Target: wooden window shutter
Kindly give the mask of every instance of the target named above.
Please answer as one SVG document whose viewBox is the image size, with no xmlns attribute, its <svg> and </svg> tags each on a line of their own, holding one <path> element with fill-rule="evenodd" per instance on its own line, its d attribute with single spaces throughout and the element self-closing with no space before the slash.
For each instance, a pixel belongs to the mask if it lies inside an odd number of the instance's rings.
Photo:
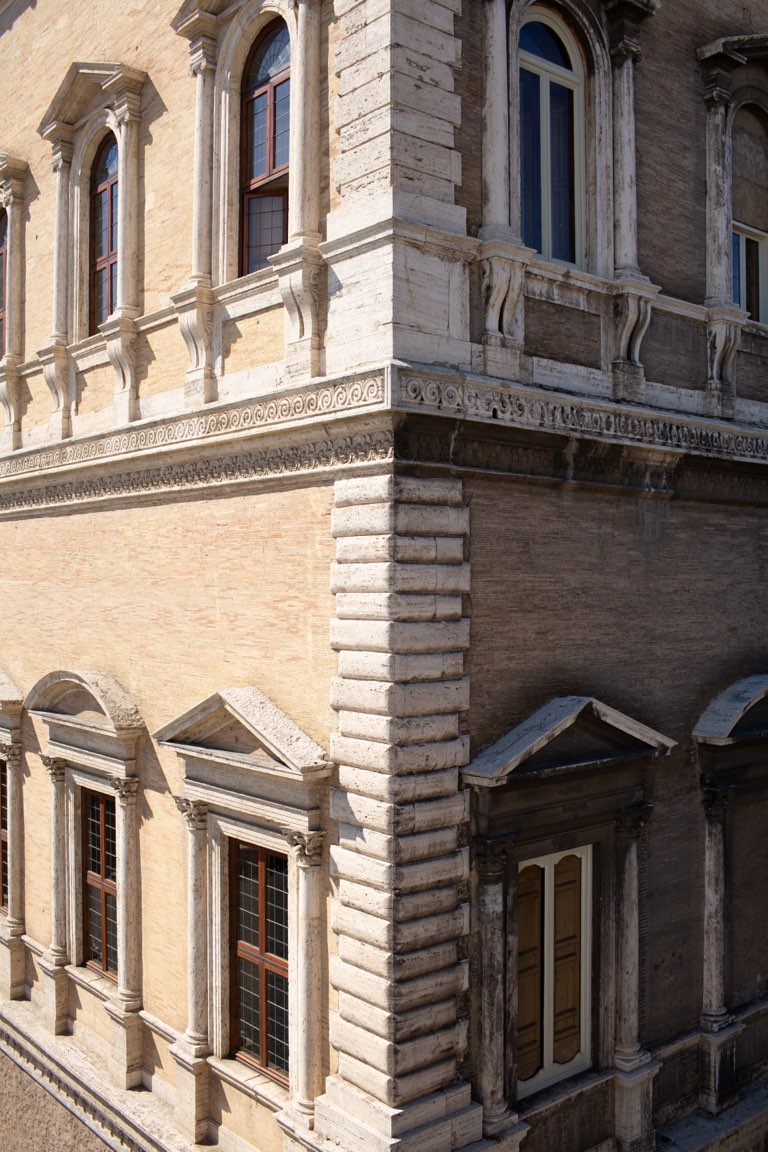
<svg viewBox="0 0 768 1152">
<path fill-rule="evenodd" d="M 518 883 L 518 1002 L 517 1033 L 518 1078 L 525 1080 L 534 1075 L 543 1065 L 543 1000 L 544 870 L 537 866 L 530 866 L 520 871 Z"/>
<path fill-rule="evenodd" d="M 553 946 L 554 973 L 553 1034 L 553 1061 L 558 1064 L 567 1063 L 579 1054 L 580 1046 L 581 932 L 581 877 L 582 861 L 578 856 L 570 855 L 561 859 L 554 867 L 554 923 Z"/>
</svg>

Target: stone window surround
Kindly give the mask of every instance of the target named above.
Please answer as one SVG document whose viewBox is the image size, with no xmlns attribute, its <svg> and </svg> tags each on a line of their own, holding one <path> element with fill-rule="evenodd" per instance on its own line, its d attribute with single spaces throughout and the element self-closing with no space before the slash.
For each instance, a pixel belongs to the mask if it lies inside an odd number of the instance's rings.
<svg viewBox="0 0 768 1152">
<path fill-rule="evenodd" d="M 8 847 L 9 887 L 7 912 L 0 914 L 0 996 L 10 999 L 22 998 L 24 994 L 25 968 L 22 938 L 24 930 L 22 769 L 21 764 L 20 721 L 22 699 L 19 691 L 0 668 L 0 757 L 6 762 L 7 776 Z"/>
<path fill-rule="evenodd" d="M 23 296 L 25 220 L 25 189 L 27 166 L 25 162 L 0 152 L 0 206 L 5 210 L 7 217 L 5 347 L 0 347 L 0 402 L 3 406 L 4 416 L 1 444 L 4 448 L 12 450 L 20 447 L 19 370 L 24 358 L 24 319 Z"/>
<path fill-rule="evenodd" d="M 90 172 L 99 147 L 110 131 L 118 144 L 118 267 L 116 308 L 105 324 L 99 325 L 115 375 L 115 414 L 117 424 L 133 420 L 138 416 L 135 367 L 136 319 L 140 313 L 138 273 L 139 201 L 139 135 L 141 124 L 141 96 L 146 74 L 126 65 L 109 63 L 72 64 L 37 132 L 52 145 L 52 165 L 57 179 L 54 239 L 54 277 L 52 334 L 50 344 L 38 353 L 54 403 L 51 430 L 54 439 L 70 436 L 72 411 L 70 346 L 89 337 L 90 203 Z"/>
<path fill-rule="evenodd" d="M 217 304 L 211 287 L 230 284 L 239 278 L 240 224 L 240 118 L 242 74 L 251 48 L 262 31 L 277 17 L 285 22 L 291 41 L 290 169 L 287 244 L 269 260 L 277 275 L 286 315 L 286 373 L 300 379 L 320 375 L 318 299 L 318 278 L 323 262 L 319 252 L 319 149 L 302 146 L 304 141 L 318 139 L 320 72 L 320 6 L 317 0 L 247 0 L 228 8 L 222 0 L 187 0 L 172 23 L 176 31 L 190 42 L 190 71 L 196 82 L 196 107 L 193 194 L 193 240 L 191 273 L 187 282 L 173 298 L 190 359 L 186 382 L 187 401 L 192 407 L 218 398 L 214 359 L 214 316 Z M 275 273 L 261 271 L 255 282 L 256 287 Z"/>
</svg>

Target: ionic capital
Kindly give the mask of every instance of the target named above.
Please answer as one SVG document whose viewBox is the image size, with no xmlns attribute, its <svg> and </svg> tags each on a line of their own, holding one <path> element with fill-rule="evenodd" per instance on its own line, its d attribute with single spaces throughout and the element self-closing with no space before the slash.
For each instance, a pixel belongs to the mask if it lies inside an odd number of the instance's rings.
<svg viewBox="0 0 768 1152">
<path fill-rule="evenodd" d="M 16 767 L 20 764 L 21 758 L 21 744 L 16 742 L 9 743 L 0 743 L 0 758 L 4 759 L 9 767 Z"/>
<path fill-rule="evenodd" d="M 138 790 L 139 780 L 133 776 L 125 779 L 117 778 L 112 778 L 111 783 L 120 801 L 126 804 L 135 802 Z"/>
<path fill-rule="evenodd" d="M 717 785 L 714 775 L 710 773 L 703 773 L 700 779 L 700 783 L 702 791 L 702 801 L 707 819 L 716 823 L 723 823 L 729 798 L 729 793 L 727 788 Z"/>
<path fill-rule="evenodd" d="M 67 761 L 60 758 L 56 758 L 44 755 L 41 758 L 43 765 L 48 772 L 54 785 L 64 782 L 67 765 Z"/>
<path fill-rule="evenodd" d="M 639 43 L 630 37 L 624 36 L 619 39 L 611 48 L 610 53 L 614 66 L 621 67 L 626 61 L 632 61 L 635 63 L 641 63 L 643 58 L 642 50 Z"/>
<path fill-rule="evenodd" d="M 497 841 L 489 838 L 476 841 L 475 846 L 475 863 L 479 879 L 481 884 L 501 883 L 506 869 L 507 855 L 505 847 Z"/>
<path fill-rule="evenodd" d="M 617 830 L 621 838 L 628 840 L 636 840 L 647 824 L 654 806 L 651 802 L 642 801 L 619 810 L 617 814 Z"/>
<path fill-rule="evenodd" d="M 287 842 L 299 864 L 305 866 L 313 866 L 319 864 L 321 859 L 323 844 L 326 835 L 325 831 L 314 831 L 306 833 L 291 831 L 284 831 Z"/>
<path fill-rule="evenodd" d="M 204 802 L 194 801 L 181 797 L 175 797 L 175 803 L 179 812 L 184 816 L 188 827 L 191 832 L 196 832 L 205 830 L 207 826 L 208 805 Z"/>
</svg>

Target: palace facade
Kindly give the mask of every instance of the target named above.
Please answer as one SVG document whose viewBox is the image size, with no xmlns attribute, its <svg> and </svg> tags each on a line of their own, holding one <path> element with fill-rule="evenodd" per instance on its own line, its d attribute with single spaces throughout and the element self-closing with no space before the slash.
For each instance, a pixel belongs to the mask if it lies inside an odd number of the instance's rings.
<svg viewBox="0 0 768 1152">
<path fill-rule="evenodd" d="M 233 1152 L 758 1152 L 768 1148 L 768 612 L 768 16 L 762 0 L 185 0 L 0 0 L 0 1090 L 0 1142 L 9 1152 L 70 1147 L 186 1152 L 202 1142 Z"/>
</svg>

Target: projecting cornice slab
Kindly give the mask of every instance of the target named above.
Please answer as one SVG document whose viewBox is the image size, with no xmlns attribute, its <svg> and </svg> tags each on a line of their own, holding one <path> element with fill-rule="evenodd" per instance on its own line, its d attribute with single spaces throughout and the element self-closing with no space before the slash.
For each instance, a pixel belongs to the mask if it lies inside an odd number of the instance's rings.
<svg viewBox="0 0 768 1152">
<path fill-rule="evenodd" d="M 566 696 L 552 699 L 473 760 L 462 774 L 465 784 L 482 787 L 496 787 L 505 784 L 512 773 L 537 767 L 549 770 L 579 765 L 584 766 L 631 756 L 652 755 L 666 755 L 676 743 L 671 739 L 592 697 Z M 571 740 L 561 739 L 570 733 Z"/>
<path fill-rule="evenodd" d="M 735 67 L 745 63 L 750 60 L 768 61 L 768 32 L 757 34 L 722 37 L 708 44 L 701 47 L 697 50 L 698 59 L 703 63 L 718 63 Z"/>
<path fill-rule="evenodd" d="M 768 707 L 761 707 L 768 699 L 768 675 L 756 675 L 737 681 L 714 699 L 701 715 L 693 731 L 693 739 L 700 743 L 723 746 L 768 733 Z"/>
</svg>

